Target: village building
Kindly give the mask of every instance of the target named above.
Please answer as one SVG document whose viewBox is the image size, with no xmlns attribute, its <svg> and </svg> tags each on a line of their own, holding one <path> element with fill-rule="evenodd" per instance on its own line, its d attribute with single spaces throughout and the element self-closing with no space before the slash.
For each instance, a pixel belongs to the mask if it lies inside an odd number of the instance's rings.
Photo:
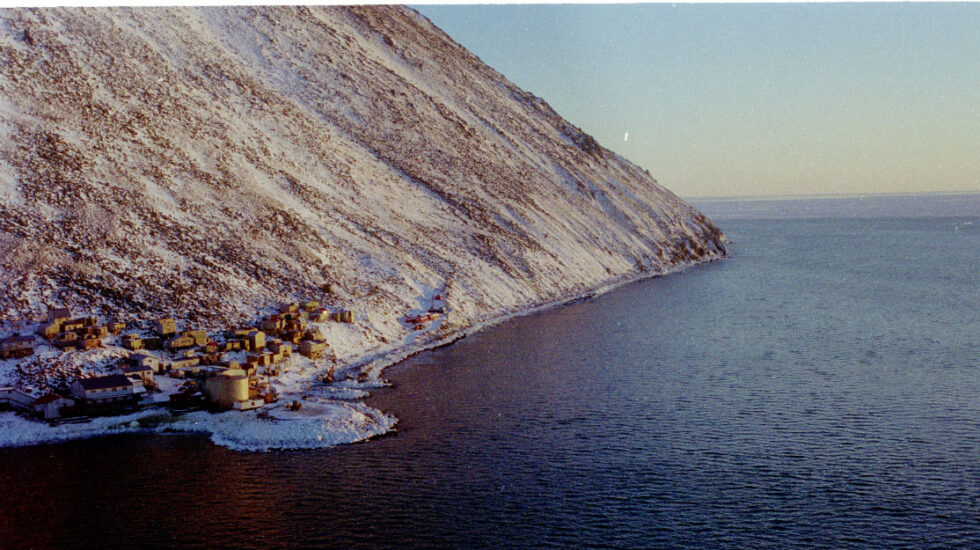
<svg viewBox="0 0 980 550">
<path fill-rule="evenodd" d="M 219 353 L 210 353 L 199 356 L 202 364 L 208 364 L 213 365 L 220 364 L 223 359 L 223 355 Z"/>
<path fill-rule="evenodd" d="M 118 334 L 122 332 L 126 327 L 125 323 L 121 322 L 116 322 L 108 325 L 108 329 L 110 333 L 114 334 Z"/>
<path fill-rule="evenodd" d="M 440 314 L 431 312 L 428 313 L 408 316 L 407 315 L 405 319 L 406 323 L 418 324 L 422 324 L 440 317 Z"/>
<path fill-rule="evenodd" d="M 252 410 L 264 406 L 267 402 L 266 396 L 257 396 L 253 398 L 251 397 L 244 401 L 234 403 L 233 409 L 243 411 Z"/>
<path fill-rule="evenodd" d="M 83 351 L 97 348 L 102 347 L 103 343 L 100 339 L 94 336 L 88 335 L 85 336 L 77 339 L 74 346 Z"/>
<path fill-rule="evenodd" d="M 77 333 L 69 331 L 57 334 L 53 340 L 52 344 L 56 347 L 63 348 L 73 347 L 77 344 L 79 339 Z"/>
<path fill-rule="evenodd" d="M 167 341 L 166 346 L 171 351 L 195 346 L 195 340 L 193 337 L 185 335 L 180 335 L 174 337 Z"/>
<path fill-rule="evenodd" d="M 63 325 L 71 319 L 70 309 L 66 308 L 56 308 L 48 311 L 47 320 L 47 324 L 42 325 L 37 331 L 46 338 L 51 339 L 59 333 L 64 332 Z"/>
<path fill-rule="evenodd" d="M 313 311 L 317 309 L 320 305 L 318 301 L 305 301 L 301 306 L 302 309 L 308 313 Z"/>
<path fill-rule="evenodd" d="M 299 308 L 296 303 L 291 303 L 287 304 L 280 305 L 279 312 L 281 314 L 298 312 Z"/>
<path fill-rule="evenodd" d="M 23 410 L 29 410 L 35 399 L 33 396 L 13 387 L 0 388 L 0 408 L 9 408 Z"/>
<path fill-rule="evenodd" d="M 320 329 L 316 328 L 312 328 L 303 333 L 303 340 L 325 341 L 325 338 Z"/>
<path fill-rule="evenodd" d="M 55 337 L 58 333 L 62 332 L 63 321 L 55 321 L 47 324 L 43 324 L 38 328 L 38 333 L 45 338 L 50 339 Z"/>
<path fill-rule="evenodd" d="M 72 396 L 88 407 L 109 408 L 133 405 L 145 391 L 142 381 L 135 381 L 122 374 L 77 379 L 71 386 Z"/>
<path fill-rule="evenodd" d="M 155 331 L 162 337 L 166 337 L 177 333 L 176 324 L 175 320 L 172 318 L 163 318 L 155 321 Z"/>
<path fill-rule="evenodd" d="M 235 351 L 240 350 L 244 348 L 244 340 L 228 340 L 219 345 L 219 351 L 224 352 Z"/>
<path fill-rule="evenodd" d="M 154 372 L 151 366 L 126 366 L 121 369 L 122 374 L 132 379 L 134 377 L 139 378 L 144 385 L 152 385 L 154 381 L 153 376 Z"/>
<path fill-rule="evenodd" d="M 329 311 L 323 308 L 319 308 L 309 314 L 309 320 L 318 323 L 327 321 L 329 317 Z"/>
<path fill-rule="evenodd" d="M 139 353 L 141 354 L 134 354 L 129 357 L 127 362 L 130 366 L 141 367 L 148 367 L 155 373 L 159 373 L 165 370 L 165 366 L 161 359 L 153 355 Z"/>
<path fill-rule="evenodd" d="M 201 346 L 207 345 L 210 341 L 205 330 L 191 330 L 189 331 L 184 331 L 181 335 L 191 337 L 194 341 L 194 345 Z"/>
<path fill-rule="evenodd" d="M 262 321 L 261 326 L 262 330 L 266 332 L 274 334 L 278 332 L 283 329 L 284 323 L 283 319 L 277 315 L 272 316 L 268 317 Z"/>
<path fill-rule="evenodd" d="M 108 327 L 104 326 L 100 326 L 96 325 L 87 327 L 80 331 L 84 336 L 89 337 L 103 338 L 108 336 L 109 332 Z"/>
<path fill-rule="evenodd" d="M 287 344 L 280 340 L 273 340 L 267 343 L 267 349 L 274 353 L 283 353 L 287 357 L 289 356 L 289 352 L 291 352 L 291 346 Z"/>
<path fill-rule="evenodd" d="M 188 367 L 195 367 L 201 364 L 201 357 L 188 357 L 186 358 L 181 358 L 174 360 L 170 363 L 172 369 L 184 369 Z"/>
<path fill-rule="evenodd" d="M 299 353 L 311 359 L 315 360 L 324 358 L 324 352 L 328 346 L 326 342 L 319 342 L 308 340 L 303 340 L 299 346 Z"/>
<path fill-rule="evenodd" d="M 32 407 L 35 413 L 46 420 L 50 420 L 60 418 L 64 409 L 74 407 L 75 403 L 73 399 L 53 393 L 48 393 L 33 402 Z"/>
<path fill-rule="evenodd" d="M 246 361 L 246 363 L 239 368 L 244 371 L 250 378 L 254 377 L 256 374 L 259 366 L 255 363 Z"/>
<path fill-rule="evenodd" d="M 122 346 L 127 349 L 132 350 L 139 350 L 144 348 L 144 342 L 138 335 L 134 334 L 130 334 L 122 337 Z"/>
<path fill-rule="evenodd" d="M 48 311 L 47 321 L 50 323 L 63 323 L 71 319 L 71 316 L 69 308 L 56 308 Z"/>
<path fill-rule="evenodd" d="M 340 311 L 329 314 L 329 319 L 333 321 L 345 323 L 352 323 L 354 319 L 353 311 L 347 310 L 340 310 Z"/>
<path fill-rule="evenodd" d="M 247 354 L 247 363 L 250 365 L 254 365 L 258 367 L 264 367 L 268 366 L 272 364 L 272 354 L 268 353 L 263 353 L 259 354 Z"/>
<path fill-rule="evenodd" d="M 246 351 L 257 351 L 263 349 L 265 346 L 265 333 L 258 330 L 253 330 L 246 335 Z"/>
<path fill-rule="evenodd" d="M 81 332 L 86 326 L 84 320 L 78 319 L 74 319 L 66 322 L 62 324 L 62 332 Z"/>
<path fill-rule="evenodd" d="M 34 337 L 25 335 L 15 334 L 0 341 L 0 359 L 17 358 L 21 358 L 29 356 L 34 353 Z"/>
</svg>

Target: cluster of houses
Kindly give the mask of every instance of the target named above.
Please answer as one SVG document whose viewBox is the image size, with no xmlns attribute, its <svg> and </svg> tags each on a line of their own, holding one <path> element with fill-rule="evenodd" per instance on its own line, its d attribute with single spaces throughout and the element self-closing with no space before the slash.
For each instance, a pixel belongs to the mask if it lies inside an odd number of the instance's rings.
<svg viewBox="0 0 980 550">
<path fill-rule="evenodd" d="M 72 318 L 69 309 L 64 308 L 49 310 L 47 320 L 38 329 L 38 334 L 49 340 L 50 344 L 65 351 L 94 349 L 103 345 L 103 339 L 111 334 L 118 334 L 125 328 L 125 324 L 119 322 L 100 325 L 95 317 L 88 317 Z M 35 337 L 28 335 L 15 334 L 0 341 L 0 359 L 21 358 L 33 355 L 35 346 Z"/>
<path fill-rule="evenodd" d="M 344 310 L 331 312 L 314 301 L 282 305 L 278 313 L 262 318 L 259 326 L 227 332 L 214 340 L 203 330 L 178 331 L 176 321 L 169 317 L 154 322 L 152 335 L 127 334 L 121 337 L 121 345 L 131 352 L 116 365 L 117 372 L 109 375 L 78 378 L 71 386 L 69 395 L 49 393 L 37 399 L 14 388 L 0 388 L 0 405 L 30 411 L 48 420 L 69 416 L 108 414 L 129 411 L 154 401 L 147 395 L 156 389 L 154 376 L 161 375 L 186 380 L 180 391 L 170 396 L 170 405 L 179 408 L 203 405 L 218 409 L 250 410 L 278 400 L 278 394 L 268 379 L 282 374 L 279 364 L 295 351 L 313 360 L 329 358 L 336 360 L 320 330 L 309 323 L 331 321 L 350 323 L 355 319 L 352 311 Z M 86 350 L 102 346 L 104 338 L 125 331 L 124 323 L 100 324 L 95 317 L 71 318 L 68 308 L 49 311 L 47 320 L 37 332 L 52 345 L 65 350 Z M 16 334 L 0 342 L 0 358 L 25 357 L 34 353 L 35 338 Z M 226 359 L 229 352 L 239 359 L 244 355 L 244 361 Z M 327 379 L 332 380 L 332 366 Z"/>
</svg>

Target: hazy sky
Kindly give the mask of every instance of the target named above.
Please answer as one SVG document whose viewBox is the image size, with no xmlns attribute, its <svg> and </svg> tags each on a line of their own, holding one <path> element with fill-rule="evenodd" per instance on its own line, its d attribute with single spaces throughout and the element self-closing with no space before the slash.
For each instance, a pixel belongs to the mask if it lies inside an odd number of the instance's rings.
<svg viewBox="0 0 980 550">
<path fill-rule="evenodd" d="M 980 190 L 980 3 L 925 4 L 705 4 L 412 6 L 517 85 L 545 99 L 555 110 L 608 147 L 649 170 L 661 183 L 682 196 L 715 196 Z"/>
</svg>

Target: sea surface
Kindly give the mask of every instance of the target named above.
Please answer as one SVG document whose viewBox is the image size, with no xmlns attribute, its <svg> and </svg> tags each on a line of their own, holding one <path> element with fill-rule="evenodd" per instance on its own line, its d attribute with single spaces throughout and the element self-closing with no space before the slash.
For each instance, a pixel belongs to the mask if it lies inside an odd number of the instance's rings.
<svg viewBox="0 0 980 550">
<path fill-rule="evenodd" d="M 980 548 L 980 194 L 955 198 L 878 197 L 888 209 L 861 208 L 861 199 L 767 201 L 761 210 L 752 201 L 696 201 L 733 240 L 730 258 L 666 277 L 638 282 L 593 299 L 506 321 L 442 349 L 422 353 L 386 371 L 394 387 L 378 391 L 367 402 L 400 418 L 397 432 L 368 442 L 323 450 L 244 453 L 215 446 L 203 437 L 130 435 L 0 451 L 0 547 L 7 548 L 774 548 Z"/>
</svg>

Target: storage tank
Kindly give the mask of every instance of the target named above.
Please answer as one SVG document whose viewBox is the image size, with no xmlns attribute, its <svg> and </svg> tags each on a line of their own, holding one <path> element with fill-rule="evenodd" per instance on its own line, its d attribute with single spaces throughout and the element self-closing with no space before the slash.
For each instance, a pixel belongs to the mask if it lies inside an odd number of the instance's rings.
<svg viewBox="0 0 980 550">
<path fill-rule="evenodd" d="M 249 379 L 243 370 L 237 369 L 228 369 L 227 371 L 207 379 L 205 385 L 205 391 L 211 401 L 223 408 L 232 408 L 235 402 L 240 401 L 245 401 L 249 399 Z"/>
</svg>

